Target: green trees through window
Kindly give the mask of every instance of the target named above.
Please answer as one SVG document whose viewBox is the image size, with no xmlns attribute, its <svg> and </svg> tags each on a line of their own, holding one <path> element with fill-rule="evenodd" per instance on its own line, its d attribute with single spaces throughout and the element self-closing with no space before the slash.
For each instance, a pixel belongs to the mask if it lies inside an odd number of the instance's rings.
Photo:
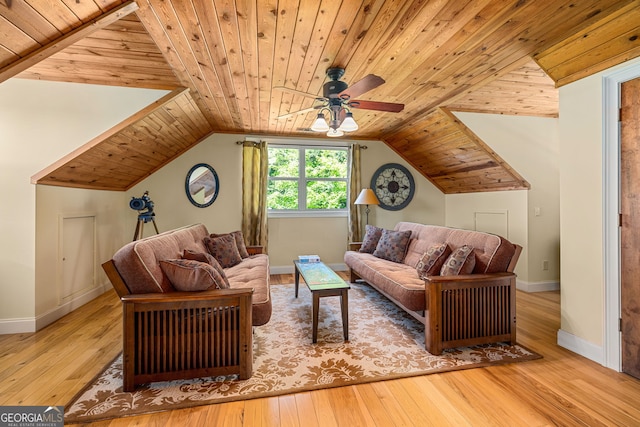
<svg viewBox="0 0 640 427">
<path fill-rule="evenodd" d="M 346 210 L 347 203 L 348 152 L 346 148 L 315 148 L 271 146 L 269 150 L 269 171 L 267 200 L 268 208 L 272 210 L 283 211 L 324 211 Z"/>
</svg>

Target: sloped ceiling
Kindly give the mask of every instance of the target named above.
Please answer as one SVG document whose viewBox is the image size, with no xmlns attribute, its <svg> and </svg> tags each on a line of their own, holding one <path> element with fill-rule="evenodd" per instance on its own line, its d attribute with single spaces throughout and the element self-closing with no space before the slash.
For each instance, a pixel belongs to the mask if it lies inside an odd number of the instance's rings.
<svg viewBox="0 0 640 427">
<path fill-rule="evenodd" d="M 450 114 L 450 110 L 553 117 L 558 115 L 556 87 L 640 55 L 637 18 L 640 13 L 640 1 L 494 0 L 463 1 L 459 0 L 342 0 L 143 0 L 123 2 L 119 0 L 29 1 L 0 1 L 0 81 L 15 77 L 165 89 L 187 88 L 190 113 L 173 107 L 171 115 L 177 123 L 188 123 L 190 114 L 197 114 L 204 136 L 212 132 L 228 132 L 308 137 L 314 113 L 278 120 L 279 115 L 310 107 L 313 99 L 272 89 L 281 86 L 309 93 L 321 93 L 327 67 L 345 67 L 344 80 L 351 85 L 369 73 L 379 75 L 387 82 L 363 95 L 361 99 L 403 103 L 406 109 L 399 113 L 383 113 L 357 109 L 353 113 L 361 128 L 349 138 L 383 140 L 445 193 L 528 188 L 527 182 Z M 128 172 L 124 164 L 105 167 L 109 158 L 122 154 L 113 142 L 117 134 L 131 129 L 128 123 L 105 132 L 105 139 L 90 141 L 91 157 L 81 148 L 86 173 L 105 168 L 114 179 L 104 176 L 72 181 L 53 166 L 34 177 L 34 183 L 127 189 L 141 178 L 116 181 Z M 136 135 L 136 150 L 157 153 L 160 134 Z M 165 161 L 169 161 L 185 149 L 173 142 L 166 147 Z M 460 147 L 475 154 L 469 158 L 459 157 Z M 148 164 L 144 176 L 159 166 Z M 56 163 L 62 168 L 70 159 Z"/>
<path fill-rule="evenodd" d="M 387 144 L 404 158 L 408 159 L 415 168 L 430 179 L 433 184 L 446 194 L 469 192 L 477 192 L 529 188 L 529 184 L 513 169 L 449 111 L 444 108 L 438 108 L 427 115 L 414 127 L 407 127 L 402 131 L 387 139 Z"/>
<path fill-rule="evenodd" d="M 116 191 L 129 188 L 142 180 L 199 142 L 210 133 L 210 126 L 193 101 L 188 89 L 176 89 L 159 100 L 97 137 L 39 173 L 32 177 L 32 181 L 41 184 L 83 188 L 90 188 Z"/>
</svg>

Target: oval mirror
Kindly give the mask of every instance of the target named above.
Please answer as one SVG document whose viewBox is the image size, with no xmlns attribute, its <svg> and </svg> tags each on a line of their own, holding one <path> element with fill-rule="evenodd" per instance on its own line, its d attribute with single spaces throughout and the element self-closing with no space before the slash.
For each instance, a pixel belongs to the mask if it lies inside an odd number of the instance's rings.
<svg viewBox="0 0 640 427">
<path fill-rule="evenodd" d="M 219 190 L 219 179 L 214 169 L 209 164 L 201 163 L 192 167 L 187 174 L 185 184 L 186 195 L 191 203 L 196 206 L 202 208 L 209 206 L 214 202 L 217 197 Z"/>
</svg>

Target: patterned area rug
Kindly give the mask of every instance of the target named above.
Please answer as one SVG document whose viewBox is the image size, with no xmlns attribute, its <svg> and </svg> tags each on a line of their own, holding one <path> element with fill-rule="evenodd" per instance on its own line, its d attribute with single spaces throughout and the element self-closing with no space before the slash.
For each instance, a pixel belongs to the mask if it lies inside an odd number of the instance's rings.
<svg viewBox="0 0 640 427">
<path fill-rule="evenodd" d="M 140 385 L 134 393 L 122 392 L 122 364 L 120 356 L 65 406 L 65 423 L 79 423 L 230 401 L 265 397 L 304 391 L 492 365 L 537 359 L 541 356 L 518 345 L 513 346 L 500 344 L 456 349 L 447 351 L 440 356 L 431 355 L 424 348 L 424 326 L 365 284 L 354 284 L 349 292 L 349 342 L 343 342 L 339 297 L 321 297 L 319 317 L 318 344 L 312 344 L 311 315 L 311 294 L 301 282 L 299 298 L 294 298 L 294 285 L 272 285 L 273 313 L 270 323 L 254 329 L 254 371 L 251 379 L 240 381 L 235 376 L 202 378 Z"/>
</svg>

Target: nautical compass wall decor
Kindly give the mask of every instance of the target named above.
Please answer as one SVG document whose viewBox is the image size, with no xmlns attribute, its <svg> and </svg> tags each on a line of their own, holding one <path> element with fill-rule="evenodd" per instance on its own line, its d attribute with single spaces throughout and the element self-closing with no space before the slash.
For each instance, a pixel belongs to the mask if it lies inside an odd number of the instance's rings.
<svg viewBox="0 0 640 427">
<path fill-rule="evenodd" d="M 379 200 L 381 208 L 388 210 L 399 210 L 404 208 L 409 204 L 413 197 L 415 189 L 414 179 L 411 174 L 404 166 L 394 163 L 390 163 L 382 166 L 374 173 L 371 182 L 371 186 Z"/>
</svg>

